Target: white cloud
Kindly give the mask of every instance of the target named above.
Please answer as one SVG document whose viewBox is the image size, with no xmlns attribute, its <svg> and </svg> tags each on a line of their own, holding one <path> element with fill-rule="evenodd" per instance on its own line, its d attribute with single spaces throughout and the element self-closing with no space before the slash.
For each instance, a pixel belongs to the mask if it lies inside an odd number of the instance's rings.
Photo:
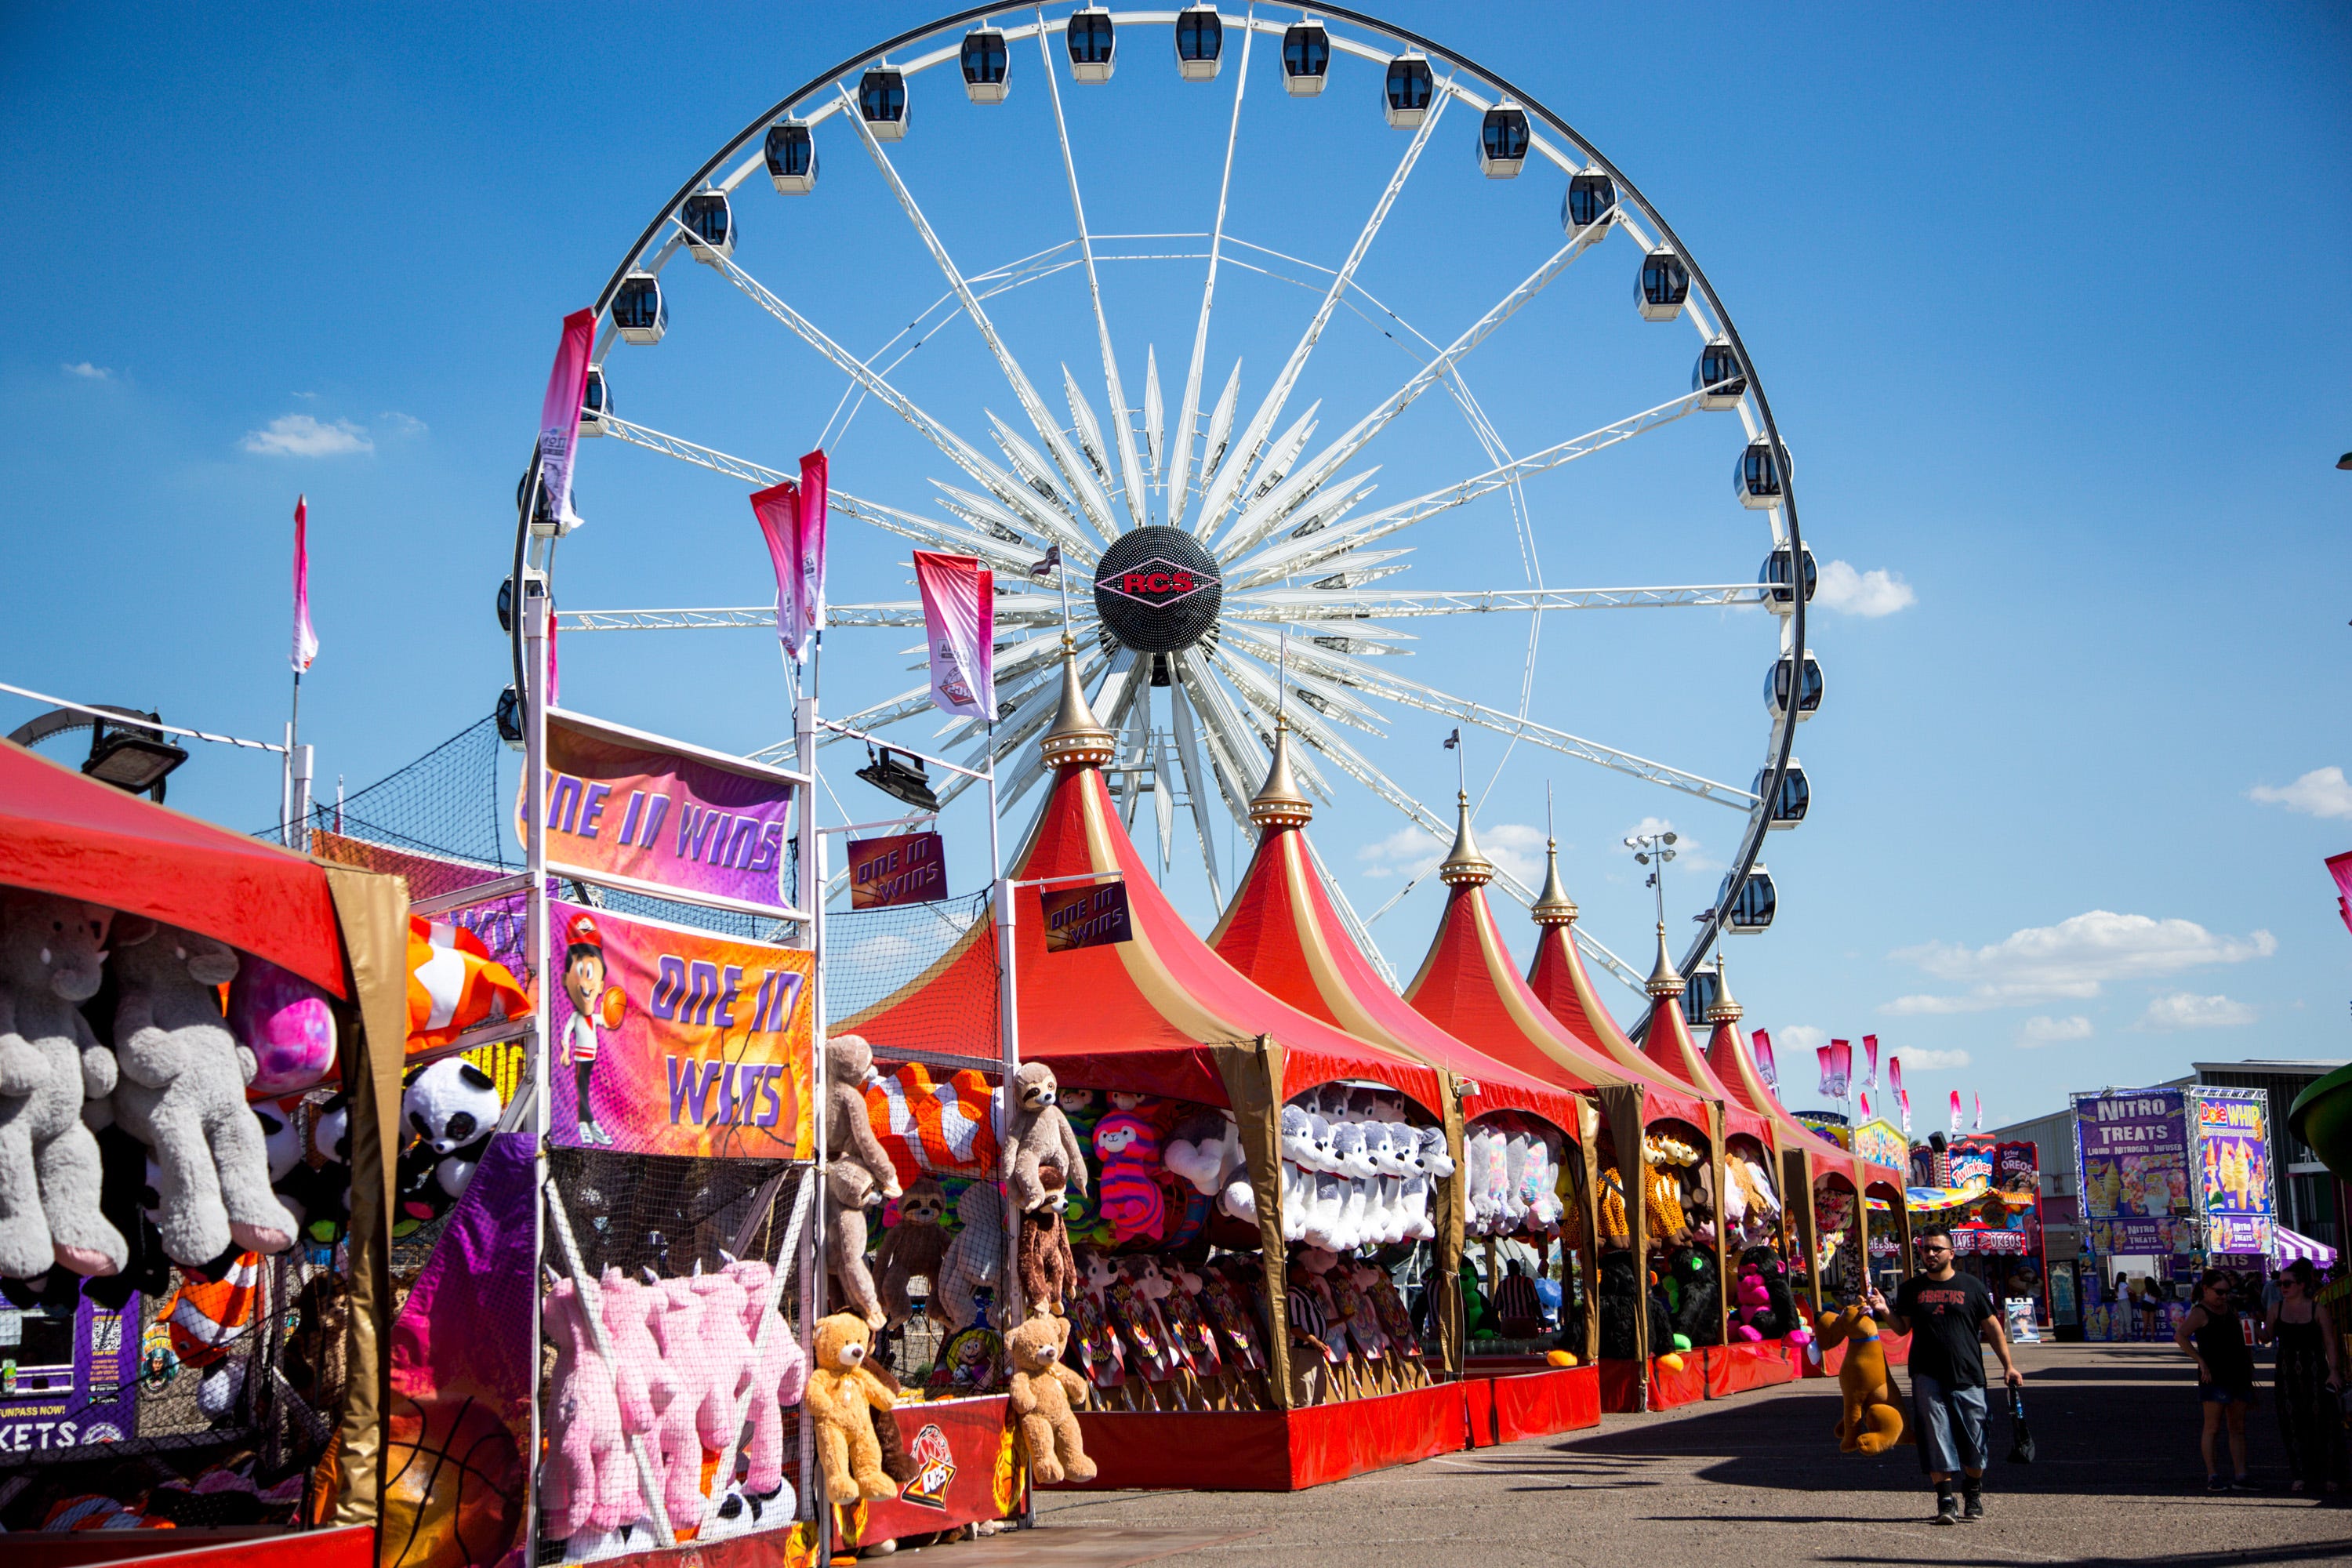
<svg viewBox="0 0 2352 1568">
<path fill-rule="evenodd" d="M 2177 992 L 2154 996 L 2134 1026 L 2141 1030 L 2169 1033 L 2193 1029 L 2240 1027 L 2252 1024 L 2258 1018 L 2258 1008 L 2219 994 L 2200 996 L 2188 992 Z"/>
<path fill-rule="evenodd" d="M 1621 837 L 1635 837 L 1675 831 L 1678 837 L 1673 847 L 1676 858 L 1669 866 L 1669 875 L 1678 871 L 1696 872 L 1718 871 L 1726 868 L 1727 863 L 1709 856 L 1700 842 L 1688 833 L 1676 829 L 1671 820 L 1655 816 L 1646 816 L 1638 823 L 1625 829 Z M 1707 888 L 1704 895 L 1711 897 L 1715 889 Z M 1632 855 L 1634 851 L 1628 849 L 1622 852 Z"/>
<path fill-rule="evenodd" d="M 2033 1048 L 2089 1038 L 2095 1031 L 2089 1017 L 2076 1015 L 2061 1018 L 2039 1015 L 2026 1020 L 2018 1032 L 2016 1043 L 2021 1048 Z"/>
<path fill-rule="evenodd" d="M 407 437 L 420 437 L 427 433 L 428 426 L 420 419 L 398 411 L 387 411 L 378 416 L 392 434 Z"/>
<path fill-rule="evenodd" d="M 1957 943 L 1931 942 L 1895 951 L 1892 955 L 1946 981 L 1974 983 L 1965 994 L 1907 994 L 1885 1005 L 1880 1011 L 1895 1015 L 1947 1015 L 2099 995 L 2105 982 L 2164 977 L 2200 967 L 2271 956 L 2277 950 L 2275 937 L 2261 929 L 2243 938 L 2213 933 L 2193 921 L 2092 910 L 2051 927 L 2021 929 L 2000 942 L 1974 949 Z"/>
<path fill-rule="evenodd" d="M 1475 829 L 1480 846 L 1500 868 L 1531 886 L 1539 886 L 1543 877 L 1545 837 L 1543 830 L 1529 825 L 1500 824 Z"/>
<path fill-rule="evenodd" d="M 89 361 L 61 364 L 63 374 L 79 378 L 96 381 L 105 381 L 112 379 L 113 372 L 109 368 L 98 366 Z"/>
<path fill-rule="evenodd" d="M 1820 571 L 1813 603 L 1832 610 L 1869 618 L 1883 617 L 1910 606 L 1917 601 L 1915 591 L 1900 574 L 1879 568 L 1862 573 L 1844 560 L 1833 560 Z"/>
<path fill-rule="evenodd" d="M 2331 766 L 2310 771 L 2285 786 L 2257 785 L 2247 791 L 2250 798 L 2259 803 L 2278 805 L 2298 813 L 2322 818 L 2352 818 L 2352 786 L 2340 766 Z"/>
<path fill-rule="evenodd" d="M 1945 1050 L 1923 1047 L 1907 1047 L 1891 1054 L 1908 1068 L 1922 1071 L 1952 1070 L 1968 1068 L 1971 1063 L 1970 1053 L 1965 1049 Z"/>
<path fill-rule="evenodd" d="M 1777 1031 L 1782 1043 L 1790 1050 L 1810 1053 L 1827 1044 L 1830 1037 L 1824 1029 L 1811 1026 L 1790 1026 Z"/>
<path fill-rule="evenodd" d="M 1443 859 L 1447 847 L 1439 843 L 1420 826 L 1402 826 L 1386 837 L 1357 848 L 1357 859 L 1366 865 L 1360 874 L 1369 878 L 1389 878 L 1402 871 L 1410 877 L 1422 875 Z"/>
<path fill-rule="evenodd" d="M 317 458 L 373 452 L 373 444 L 366 430 L 345 418 L 325 425 L 307 414 L 289 414 L 272 420 L 265 428 L 248 432 L 240 444 L 245 451 L 264 455 L 302 458 Z"/>
</svg>

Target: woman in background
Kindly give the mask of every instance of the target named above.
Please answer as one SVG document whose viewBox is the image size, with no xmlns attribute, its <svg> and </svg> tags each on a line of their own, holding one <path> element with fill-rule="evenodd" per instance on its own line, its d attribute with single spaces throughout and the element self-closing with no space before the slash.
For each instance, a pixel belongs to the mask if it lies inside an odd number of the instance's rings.
<svg viewBox="0 0 2352 1568">
<path fill-rule="evenodd" d="M 2280 1274 L 2281 1299 L 2268 1310 L 2263 1336 L 2276 1345 L 2274 1393 L 2280 1427 L 2295 1492 L 2316 1495 L 2339 1492 L 2345 1460 L 2340 1396 L 2342 1383 L 2337 1334 L 2327 1307 L 2316 1300 L 2316 1273 L 2309 1260 L 2296 1258 Z"/>
</svg>

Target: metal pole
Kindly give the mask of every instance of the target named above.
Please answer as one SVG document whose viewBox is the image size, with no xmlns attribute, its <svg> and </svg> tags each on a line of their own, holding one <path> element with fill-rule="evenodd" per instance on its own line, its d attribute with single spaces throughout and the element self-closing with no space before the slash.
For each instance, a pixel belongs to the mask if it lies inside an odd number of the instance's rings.
<svg viewBox="0 0 2352 1568">
<path fill-rule="evenodd" d="M 823 902 L 827 880 L 824 840 L 816 826 L 816 738 L 822 642 L 822 628 L 814 633 L 796 704 L 795 752 L 799 771 L 806 774 L 798 818 L 799 904 L 808 914 L 803 939 L 813 956 L 810 985 L 811 1007 L 814 1162 L 809 1178 L 818 1184 L 814 1196 L 816 1223 L 807 1229 L 802 1293 L 803 1334 L 813 1339 L 815 1321 L 826 1310 L 828 1265 L 824 1205 L 832 1200 L 824 1182 L 828 1159 L 824 975 Z M 799 1420 L 803 1498 L 810 1500 L 819 1563 L 829 1561 L 835 1549 L 834 1500 L 823 1493 L 823 1471 L 814 1462 L 815 1431 L 812 1414 L 803 1401 Z"/>
<path fill-rule="evenodd" d="M 293 836 L 290 846 L 307 853 L 309 846 L 309 824 L 310 819 L 314 759 L 314 747 L 305 742 L 293 749 Z"/>
<path fill-rule="evenodd" d="M 1008 1163 L 1016 1075 L 1020 1065 L 1016 965 L 1014 948 L 1014 886 L 1002 866 L 997 809 L 997 786 L 992 747 L 987 781 L 990 843 L 999 968 L 1000 1052 L 1003 1090 L 999 1097 L 995 1131 L 1000 1152 L 999 1178 L 1003 1193 L 1006 1246 L 1003 1293 L 1007 1325 L 1019 1322 L 1026 1304 L 1020 1300 L 1017 1259 L 1022 1217 L 1013 1199 Z"/>
<path fill-rule="evenodd" d="M 526 895 L 526 961 L 542 997 L 535 1028 L 526 1041 L 527 1084 L 517 1091 L 532 1094 L 530 1133 L 534 1152 L 534 1186 L 560 1203 L 562 1194 L 552 1187 L 547 1144 L 551 1107 L 549 1060 L 551 1039 L 547 1022 L 551 977 L 548 966 L 549 923 L 544 826 L 547 799 L 545 683 L 549 604 L 543 582 L 520 574 L 520 619 L 525 647 L 520 689 L 524 708 L 525 858 L 529 884 Z M 533 1205 L 531 1286 L 529 1325 L 532 1380 L 528 1454 L 536 1457 L 541 1449 L 541 1293 L 547 1247 L 546 1203 Z M 528 1491 L 522 1539 L 535 1552 L 540 1510 L 536 1479 Z"/>
</svg>

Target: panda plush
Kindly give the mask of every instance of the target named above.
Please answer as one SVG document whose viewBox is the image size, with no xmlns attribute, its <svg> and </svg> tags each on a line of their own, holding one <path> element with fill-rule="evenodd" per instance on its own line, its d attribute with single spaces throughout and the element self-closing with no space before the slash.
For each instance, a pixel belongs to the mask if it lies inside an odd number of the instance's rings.
<svg viewBox="0 0 2352 1568">
<path fill-rule="evenodd" d="M 492 1079 L 464 1059 L 452 1057 L 418 1069 L 408 1079 L 402 1103 L 404 1129 L 410 1138 L 397 1163 L 394 1235 L 404 1235 L 442 1216 L 463 1194 L 502 1114 L 503 1107 Z"/>
</svg>

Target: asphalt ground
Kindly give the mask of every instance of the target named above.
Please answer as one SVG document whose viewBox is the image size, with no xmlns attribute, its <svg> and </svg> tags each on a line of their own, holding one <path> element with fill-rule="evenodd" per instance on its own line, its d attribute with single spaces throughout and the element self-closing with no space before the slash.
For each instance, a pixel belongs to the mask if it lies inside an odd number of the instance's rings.
<svg viewBox="0 0 2352 1568">
<path fill-rule="evenodd" d="M 1235 1568 L 1366 1568 L 1368 1552 L 1395 1563 L 1417 1549 L 1442 1548 L 1444 1563 L 1490 1568 L 1518 1563 L 1633 1568 L 1793 1563 L 1904 1564 L 2116 1563 L 2147 1568 L 2226 1563 L 2352 1563 L 2352 1510 L 2290 1496 L 2269 1391 L 2248 1419 L 2250 1467 L 2264 1492 L 2215 1496 L 2205 1493 L 2192 1367 L 2167 1345 L 2019 1346 L 2037 1462 L 2008 1464 L 2009 1419 L 1996 1404 L 1984 1521 L 1948 1529 L 1929 1525 L 1934 1499 L 1909 1446 L 1871 1459 L 1838 1453 L 1836 1384 L 1814 1379 L 1649 1415 L 1608 1415 L 1599 1429 L 1456 1454 L 1297 1493 L 1040 1493 L 1036 1530 L 941 1550 L 942 1568 L 982 1568 L 982 1557 L 1048 1558 L 1070 1568 L 1117 1568 L 1146 1562 Z"/>
</svg>

